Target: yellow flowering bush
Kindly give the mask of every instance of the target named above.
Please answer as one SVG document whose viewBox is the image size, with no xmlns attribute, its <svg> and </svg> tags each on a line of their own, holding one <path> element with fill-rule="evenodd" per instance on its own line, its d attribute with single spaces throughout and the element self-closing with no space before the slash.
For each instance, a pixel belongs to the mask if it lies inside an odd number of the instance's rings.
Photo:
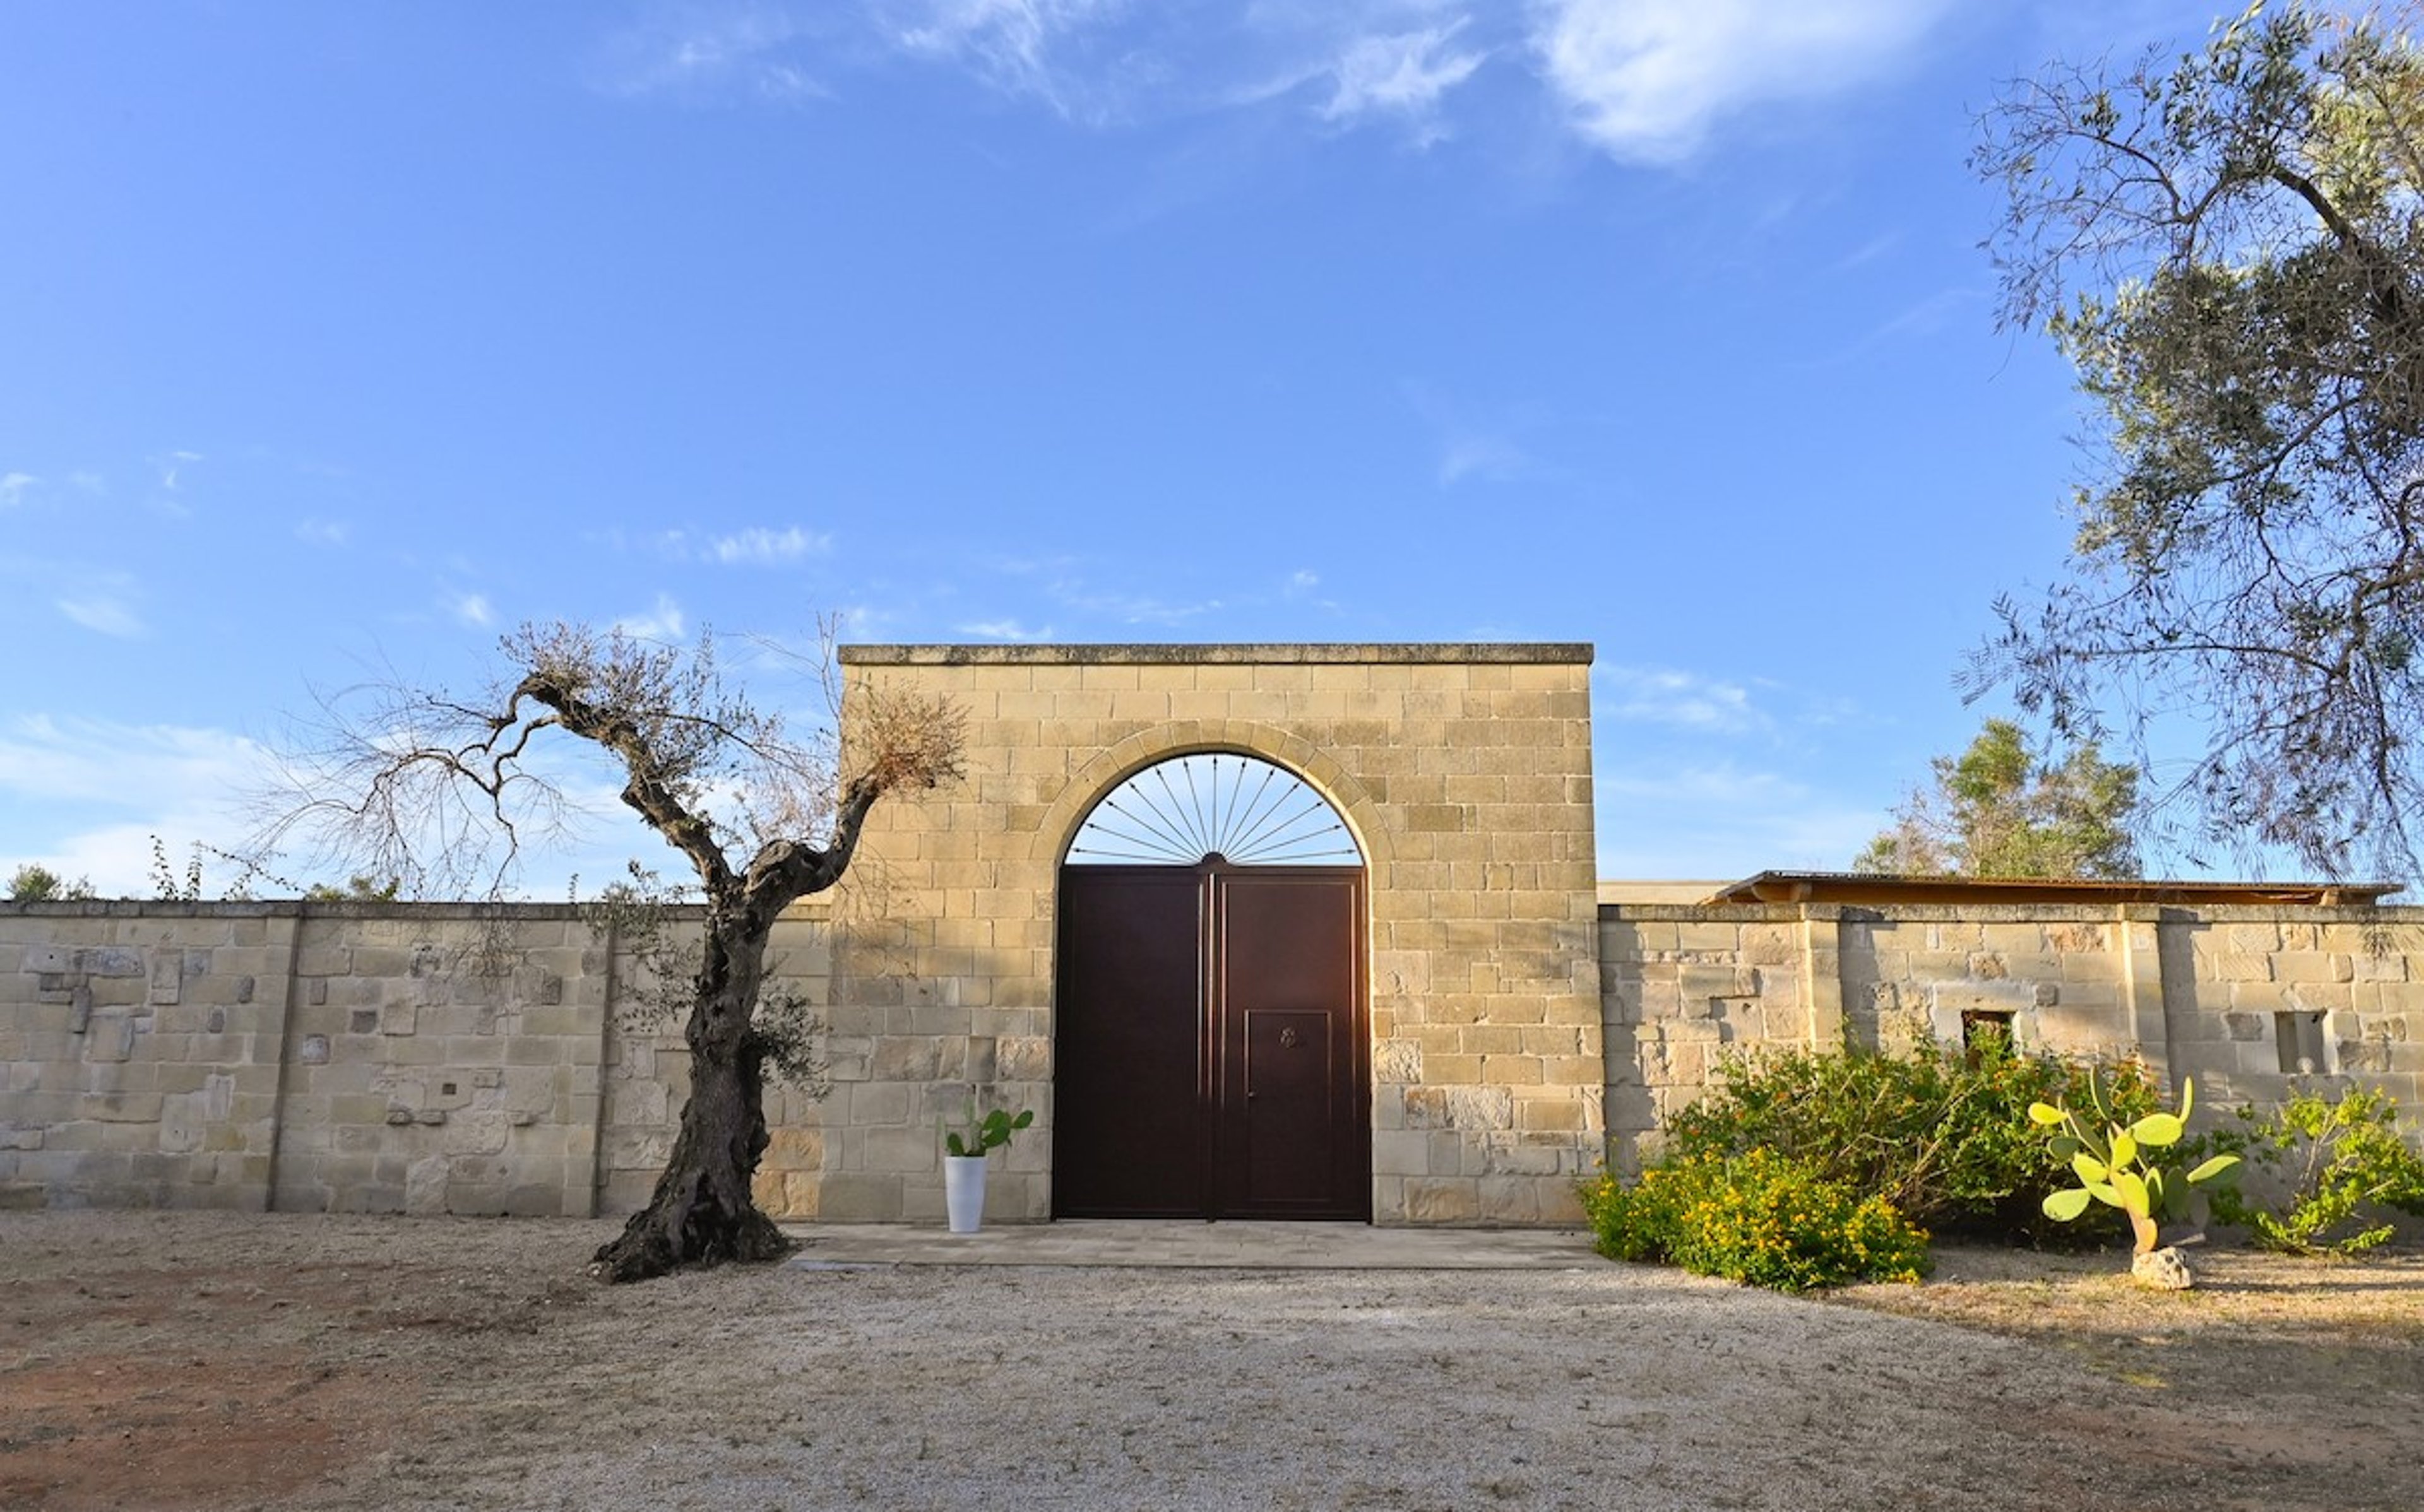
<svg viewBox="0 0 2424 1512">
<path fill-rule="evenodd" d="M 1916 1281 L 1932 1267 L 1925 1236 L 1881 1196 L 1861 1197 L 1845 1184 L 1826 1179 L 1809 1164 L 1757 1147 L 1728 1156 L 1693 1156 L 1652 1166 L 1629 1188 L 1610 1174 L 1586 1185 L 1582 1195 L 1600 1251 L 1617 1260 L 1666 1262 L 1698 1273 L 1792 1293 L 1866 1281 Z"/>
</svg>

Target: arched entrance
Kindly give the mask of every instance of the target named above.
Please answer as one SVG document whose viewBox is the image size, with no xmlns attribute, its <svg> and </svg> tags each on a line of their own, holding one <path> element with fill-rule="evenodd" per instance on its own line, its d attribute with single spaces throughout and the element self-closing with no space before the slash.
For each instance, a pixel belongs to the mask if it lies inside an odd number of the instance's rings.
<svg viewBox="0 0 2424 1512">
<path fill-rule="evenodd" d="M 1369 1044 L 1364 971 L 1364 870 L 1352 836 L 1329 804 L 1293 774 L 1259 758 L 1222 752 L 1181 756 L 1140 771 L 1104 797 L 1080 828 L 1060 870 L 1057 934 L 1053 1209 L 1056 1217 L 1370 1218 Z"/>
</svg>

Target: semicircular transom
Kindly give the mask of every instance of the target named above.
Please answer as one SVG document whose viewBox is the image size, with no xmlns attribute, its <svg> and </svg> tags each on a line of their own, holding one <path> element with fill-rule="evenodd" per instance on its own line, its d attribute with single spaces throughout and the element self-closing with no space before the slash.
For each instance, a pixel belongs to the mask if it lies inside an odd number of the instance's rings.
<svg viewBox="0 0 2424 1512">
<path fill-rule="evenodd" d="M 1262 757 L 1235 752 L 1198 752 L 1164 760 L 1136 772 L 1097 802 L 1074 837 L 1065 860 L 1072 865 L 1191 865 L 1209 859 L 1234 866 L 1354 866 L 1364 859 L 1350 829 L 1327 801 L 1296 774 Z"/>
</svg>

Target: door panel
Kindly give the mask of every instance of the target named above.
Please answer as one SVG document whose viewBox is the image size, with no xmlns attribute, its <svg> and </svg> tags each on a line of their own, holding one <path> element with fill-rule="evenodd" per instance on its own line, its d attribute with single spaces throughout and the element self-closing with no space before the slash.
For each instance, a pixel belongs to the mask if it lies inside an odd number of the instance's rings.
<svg viewBox="0 0 2424 1512">
<path fill-rule="evenodd" d="M 1199 867 L 1072 867 L 1063 868 L 1059 920 L 1053 1207 L 1057 1216 L 1369 1218 L 1369 1146 L 1360 868 L 1232 867 L 1210 862 Z"/>
<path fill-rule="evenodd" d="M 1368 1216 L 1368 1145 L 1360 1074 L 1360 877 L 1245 870 L 1213 875 L 1218 1024 L 1224 1057 L 1218 1120 L 1223 1149 L 1218 1181 L 1224 1212 L 1246 1217 L 1359 1218 Z"/>
<path fill-rule="evenodd" d="M 1060 892 L 1053 1182 L 1056 1212 L 1070 1217 L 1197 1216 L 1206 1205 L 1205 1168 L 1210 1122 L 1201 1079 L 1201 885 L 1192 872 L 1161 867 L 1069 868 Z"/>
</svg>

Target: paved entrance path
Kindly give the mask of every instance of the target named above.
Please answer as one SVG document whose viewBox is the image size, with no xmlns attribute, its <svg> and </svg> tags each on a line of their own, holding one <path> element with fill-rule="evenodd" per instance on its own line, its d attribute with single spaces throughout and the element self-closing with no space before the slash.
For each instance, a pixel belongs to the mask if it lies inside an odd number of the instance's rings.
<svg viewBox="0 0 2424 1512">
<path fill-rule="evenodd" d="M 991 1225 L 976 1234 L 953 1234 L 938 1224 L 785 1224 L 784 1231 L 804 1244 L 792 1265 L 806 1268 L 874 1265 L 1021 1265 L 1025 1266 L 1375 1270 L 1561 1270 L 1603 1265 L 1582 1231 L 1379 1228 L 1364 1224 L 1176 1220 L 1063 1220 L 1050 1223 Z"/>
</svg>

